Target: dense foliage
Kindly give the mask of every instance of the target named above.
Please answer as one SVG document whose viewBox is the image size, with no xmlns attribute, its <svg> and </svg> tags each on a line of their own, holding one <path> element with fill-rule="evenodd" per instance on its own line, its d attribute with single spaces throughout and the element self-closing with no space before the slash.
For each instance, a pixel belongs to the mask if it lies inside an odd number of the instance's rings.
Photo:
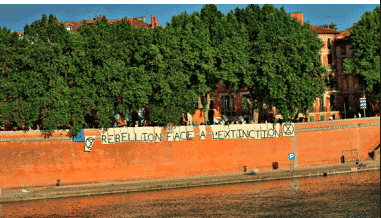
<svg viewBox="0 0 381 218">
<path fill-rule="evenodd" d="M 243 9 L 235 9 L 234 13 L 240 23 L 244 24 L 249 33 L 249 41 L 251 46 L 248 52 L 249 60 L 249 66 L 244 70 L 244 74 L 238 74 L 229 78 L 233 85 L 239 83 L 238 87 L 244 87 L 248 85 L 252 101 L 262 102 L 263 104 L 275 106 L 282 116 L 287 120 L 291 120 L 295 113 L 295 109 L 311 109 L 316 98 L 321 96 L 324 93 L 326 80 L 321 77 L 328 74 L 319 60 L 319 53 L 323 45 L 316 32 L 311 31 L 308 22 L 303 25 L 296 19 L 291 18 L 290 14 L 286 13 L 283 7 L 279 10 L 270 5 L 265 5 L 261 8 L 257 5 L 250 5 Z"/>
<path fill-rule="evenodd" d="M 368 11 L 361 16 L 361 20 L 351 27 L 351 32 L 350 39 L 353 52 L 353 59 L 346 59 L 343 65 L 346 73 L 353 73 L 358 79 L 360 84 L 364 87 L 367 92 L 376 94 L 375 98 L 380 98 L 380 28 L 380 8 L 378 5 L 372 12 Z"/>
<path fill-rule="evenodd" d="M 182 115 L 188 112 L 194 114 L 195 106 L 206 93 L 214 93 L 220 80 L 228 87 L 237 92 L 248 86 L 251 95 L 249 100 L 275 106 L 286 119 L 292 119 L 296 108 L 308 109 L 324 91 L 324 79 L 320 76 L 328 73 L 318 60 L 319 52 L 323 45 L 315 33 L 310 30 L 308 22 L 303 25 L 285 12 L 283 8 L 279 10 L 270 5 L 259 6 L 251 5 L 244 9 L 237 9 L 225 15 L 218 11 L 216 5 L 205 5 L 200 13 L 195 12 L 190 15 L 183 13 L 172 18 L 171 23 L 166 23 L 166 28 L 156 27 L 153 31 L 141 28 L 135 28 L 127 21 L 122 21 L 116 24 L 107 23 L 106 17 L 90 26 L 83 23 L 76 33 L 68 32 L 63 25 L 59 25 L 56 18 L 52 14 L 48 19 L 44 14 L 41 20 L 26 26 L 23 40 L 5 29 L 1 30 L 0 59 L 1 98 L 0 111 L 0 125 L 6 123 L 20 126 L 24 120 L 27 127 L 39 125 L 42 130 L 51 131 L 60 126 L 70 126 L 72 134 L 76 134 L 89 123 L 89 119 L 96 115 L 101 128 L 111 128 L 115 122 L 115 113 L 129 118 L 144 106 L 150 114 L 151 120 L 163 125 L 169 123 L 178 125 Z M 209 101 L 201 109 L 208 110 Z"/>
</svg>

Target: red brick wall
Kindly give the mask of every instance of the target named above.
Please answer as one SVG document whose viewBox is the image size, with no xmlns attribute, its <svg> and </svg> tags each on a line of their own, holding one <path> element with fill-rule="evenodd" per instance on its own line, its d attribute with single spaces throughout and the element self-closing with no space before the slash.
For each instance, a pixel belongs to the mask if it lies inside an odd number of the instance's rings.
<svg viewBox="0 0 381 218">
<path fill-rule="evenodd" d="M 309 166 L 330 163 L 340 163 L 340 158 L 343 150 L 359 149 L 361 161 L 365 159 L 369 153 L 380 143 L 380 126 L 373 126 L 331 130 L 304 132 L 298 132 L 295 137 L 286 137 L 263 139 L 236 139 L 214 140 L 208 134 L 206 140 L 199 140 L 199 136 L 195 136 L 195 140 L 172 142 L 167 142 L 165 136 L 162 143 L 138 143 L 132 142 L 109 145 L 101 144 L 101 139 L 96 139 L 91 152 L 84 152 L 84 142 L 47 140 L 43 141 L 17 142 L 0 142 L 0 152 L 1 168 L 0 187 L 4 189 L 12 188 L 46 186 L 54 186 L 58 178 L 62 185 L 109 181 L 133 180 L 187 176 L 235 172 L 241 171 L 242 167 L 246 165 L 249 169 L 256 168 L 261 170 L 272 169 L 272 162 L 279 162 L 279 168 L 289 168 L 289 162 L 286 155 L 290 152 L 297 152 L 299 166 Z M 381 118 L 375 119 L 340 120 L 324 123 L 310 124 L 296 124 L 296 129 L 366 123 L 379 123 Z M 0 138 L 15 138 L 40 137 L 41 133 L 0 133 Z M 100 135 L 99 130 L 86 130 L 84 135 Z M 62 136 L 66 133 L 56 132 L 51 136 Z M 194 132 L 199 132 L 197 127 Z M 297 151 L 293 150 L 297 145 Z M 211 131 L 210 127 L 205 130 Z"/>
</svg>

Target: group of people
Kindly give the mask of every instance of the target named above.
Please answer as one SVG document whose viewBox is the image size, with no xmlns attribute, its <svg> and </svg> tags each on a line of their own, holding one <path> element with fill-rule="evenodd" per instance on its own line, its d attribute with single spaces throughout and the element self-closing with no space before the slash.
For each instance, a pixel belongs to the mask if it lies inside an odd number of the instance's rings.
<svg viewBox="0 0 381 218">
<path fill-rule="evenodd" d="M 361 116 L 361 111 L 357 110 L 354 110 L 350 107 L 348 111 L 346 113 L 346 118 L 361 118 L 362 114 Z"/>
</svg>

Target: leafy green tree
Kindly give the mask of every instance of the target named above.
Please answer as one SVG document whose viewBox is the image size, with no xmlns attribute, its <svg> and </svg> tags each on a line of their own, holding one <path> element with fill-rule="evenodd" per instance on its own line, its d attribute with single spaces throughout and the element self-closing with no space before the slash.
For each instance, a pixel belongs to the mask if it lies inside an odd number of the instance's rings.
<svg viewBox="0 0 381 218">
<path fill-rule="evenodd" d="M 101 22 L 96 22 L 91 26 L 84 25 L 78 29 L 78 32 L 84 40 L 85 52 L 85 59 L 77 65 L 78 72 L 73 72 L 72 76 L 75 82 L 75 86 L 86 90 L 86 98 L 89 99 L 88 106 L 95 109 L 98 113 L 99 127 L 104 128 L 109 128 L 113 126 L 116 121 L 114 118 L 115 112 L 119 114 L 123 117 L 131 117 L 133 112 L 137 113 L 144 103 L 148 103 L 148 97 L 152 92 L 152 88 L 150 82 L 153 74 L 145 71 L 146 58 L 149 48 L 148 44 L 152 45 L 152 34 L 147 30 L 140 28 L 136 29 L 127 21 L 123 21 L 113 25 L 107 23 L 105 15 Z"/>
<path fill-rule="evenodd" d="M 315 32 L 311 31 L 308 22 L 303 25 L 295 19 L 291 18 L 290 14 L 286 13 L 283 7 L 279 10 L 270 5 L 265 5 L 261 8 L 257 5 L 250 5 L 243 9 L 235 9 L 236 16 L 240 22 L 244 23 L 249 32 L 249 39 L 251 46 L 248 52 L 250 64 L 244 75 L 239 75 L 239 87 L 243 87 L 248 86 L 251 96 L 251 101 L 257 101 L 268 105 L 275 106 L 286 120 L 290 120 L 294 115 L 296 109 L 305 109 L 305 111 L 313 106 L 316 98 L 321 96 L 324 92 L 326 79 L 321 76 L 328 73 L 318 59 L 323 44 Z M 237 79 L 233 77 L 229 81 L 234 81 Z"/>
<path fill-rule="evenodd" d="M 380 98 L 380 28 L 380 8 L 378 5 L 372 12 L 368 11 L 363 14 L 360 21 L 358 21 L 356 25 L 352 26 L 351 31 L 350 39 L 353 52 L 353 59 L 345 59 L 344 63 L 345 73 L 350 73 L 355 75 L 358 79 L 360 84 L 365 90 L 367 92 L 375 94 L 375 98 Z"/>
<path fill-rule="evenodd" d="M 205 75 L 211 74 L 209 72 L 213 70 L 213 57 L 214 51 L 210 44 L 208 33 L 197 12 L 189 16 L 186 12 L 172 18 L 172 22 L 166 24 L 166 28 L 158 27 L 154 29 L 154 33 L 152 50 L 155 54 L 156 58 L 152 58 L 149 62 L 149 66 L 155 73 L 155 79 L 152 81 L 154 93 L 148 107 L 152 112 L 152 118 L 162 123 L 160 124 L 169 122 L 178 126 L 180 120 L 179 119 L 182 115 L 188 112 L 193 114 L 195 110 L 193 105 L 197 100 L 197 96 L 202 95 L 211 90 L 206 84 L 208 81 Z"/>
<path fill-rule="evenodd" d="M 204 5 L 201 11 L 200 16 L 203 22 L 209 31 L 209 36 L 211 44 L 215 51 L 214 58 L 215 62 L 213 71 L 206 75 L 208 83 L 206 84 L 214 93 L 216 89 L 216 85 L 220 80 L 223 81 L 227 88 L 235 88 L 235 91 L 239 89 L 238 85 L 239 81 L 243 79 L 242 75 L 244 75 L 249 65 L 249 57 L 246 49 L 251 46 L 248 39 L 249 35 L 243 23 L 240 23 L 234 14 L 227 16 L 218 11 L 216 5 Z M 209 95 L 208 94 L 206 100 L 204 107 L 205 114 L 207 119 L 210 101 Z M 199 107 L 202 107 L 200 100 L 199 102 Z"/>
<path fill-rule="evenodd" d="M 334 25 L 332 21 L 331 24 L 327 25 L 328 24 L 320 25 L 320 27 L 327 27 L 325 28 L 329 27 L 331 29 L 337 30 L 336 25 L 335 23 Z"/>
<path fill-rule="evenodd" d="M 13 98 L 9 99 L 7 104 L 2 105 L 2 116 L 9 121 L 14 121 L 19 127 L 25 119 L 26 128 L 36 125 L 36 121 L 39 119 L 43 120 L 42 130 L 49 131 L 56 129 L 58 121 L 63 117 L 68 107 L 65 101 L 66 93 L 64 95 L 65 89 L 65 79 L 62 75 L 63 53 L 63 49 L 58 41 L 64 41 L 70 38 L 65 28 L 57 24 L 56 19 L 52 14 L 48 19 L 44 14 L 41 21 L 36 21 L 32 26 L 26 26 L 23 40 L 15 40 L 14 43 L 20 43 L 13 48 L 7 51 L 16 54 L 6 61 L 11 66 L 4 70 L 2 81 L 7 81 L 6 84 L 10 84 L 12 88 L 8 87 L 4 88 L 2 93 L 8 94 L 12 93 Z M 15 104 L 19 106 L 14 108 Z"/>
<path fill-rule="evenodd" d="M 24 119 L 21 108 L 29 106 L 20 99 L 20 89 L 25 89 L 25 84 L 21 84 L 17 81 L 22 81 L 25 79 L 16 73 L 22 67 L 18 66 L 29 57 L 24 53 L 29 51 L 30 47 L 27 40 L 20 40 L 16 33 L 11 33 L 5 26 L 0 32 L 0 86 L 1 90 L 0 95 L 0 124 L 13 127 L 18 123 L 21 124 Z M 24 77 L 26 77 L 25 73 Z"/>
</svg>

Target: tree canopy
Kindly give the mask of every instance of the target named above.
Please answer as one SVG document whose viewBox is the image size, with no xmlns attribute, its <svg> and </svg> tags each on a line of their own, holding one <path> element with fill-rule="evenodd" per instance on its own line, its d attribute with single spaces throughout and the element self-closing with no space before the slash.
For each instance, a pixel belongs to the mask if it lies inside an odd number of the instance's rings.
<svg viewBox="0 0 381 218">
<path fill-rule="evenodd" d="M 71 101 L 68 97 L 67 82 L 64 76 L 64 69 L 66 64 L 65 57 L 67 49 L 63 43 L 70 38 L 69 34 L 64 27 L 58 25 L 54 16 L 50 14 L 49 21 L 44 14 L 41 21 L 36 21 L 33 25 L 25 27 L 25 33 L 22 40 L 18 39 L 17 34 L 13 34 L 12 39 L 13 41 L 9 43 L 2 41 L 1 48 L 5 50 L 1 53 L 3 67 L 1 77 L 1 81 L 7 81 L 2 84 L 1 100 L 8 94 L 8 102 L 1 105 L 2 112 L 0 122 L 6 119 L 7 123 L 12 122 L 20 127 L 24 119 L 26 127 L 36 126 L 38 118 L 43 121 L 44 128 L 55 129 L 60 121 L 65 118 L 71 118 L 67 113 L 68 105 Z M 2 37 L 7 38 L 3 31 Z"/>
<path fill-rule="evenodd" d="M 249 32 L 249 39 L 251 46 L 248 52 L 250 66 L 247 67 L 244 75 L 238 75 L 230 77 L 230 81 L 235 81 L 239 78 L 239 87 L 243 87 L 248 86 L 251 94 L 251 99 L 271 106 L 275 106 L 286 120 L 291 119 L 294 115 L 296 109 L 308 109 L 312 108 L 315 99 L 324 93 L 326 80 L 321 76 L 329 74 L 322 65 L 318 57 L 323 44 L 315 32 L 311 31 L 308 22 L 303 25 L 296 19 L 291 18 L 290 14 L 286 13 L 283 7 L 279 10 L 270 5 L 265 5 L 261 8 L 257 5 L 250 5 L 243 9 L 235 9 L 235 13 L 238 21 L 243 23 Z"/>
<path fill-rule="evenodd" d="M 353 52 L 353 58 L 345 60 L 343 64 L 345 73 L 352 73 L 357 77 L 361 86 L 365 88 L 365 91 L 375 94 L 375 98 L 380 98 L 380 25 L 380 8 L 378 5 L 372 12 L 368 11 L 361 16 L 361 20 L 351 27 L 352 31 L 351 30 L 350 40 Z"/>
<path fill-rule="evenodd" d="M 167 23 L 165 28 L 158 26 L 153 31 L 141 28 L 134 28 L 129 22 L 124 20 L 113 25 L 107 23 L 106 17 L 90 26 L 83 24 L 76 33 L 68 32 L 63 25 L 59 25 L 56 17 L 43 15 L 41 20 L 25 26 L 24 39 L 20 40 L 16 34 L 9 35 L 9 30 L 3 29 L 1 33 L 0 56 L 2 86 L 1 99 L 6 99 L 7 103 L 2 102 L 0 106 L 0 122 L 5 119 L 20 125 L 24 119 L 27 127 L 36 125 L 37 120 L 44 131 L 51 131 L 57 128 L 57 124 L 71 126 L 71 131 L 75 136 L 88 122 L 87 118 L 97 113 L 100 128 L 111 128 L 115 122 L 115 112 L 124 117 L 130 117 L 144 106 L 151 114 L 151 120 L 163 125 L 169 123 L 178 125 L 182 115 L 188 112 L 194 114 L 194 104 L 208 92 L 214 93 L 220 80 L 224 81 L 228 89 L 233 88 L 236 93 L 247 86 L 251 94 L 250 100 L 275 106 L 286 120 L 292 118 L 296 108 L 308 109 L 324 91 L 324 81 L 322 75 L 327 74 L 318 57 L 323 44 L 315 32 L 311 31 L 308 22 L 303 25 L 284 11 L 283 7 L 279 10 L 270 5 L 264 5 L 262 9 L 257 5 L 250 5 L 243 9 L 236 9 L 225 15 L 218 11 L 216 5 L 205 5 L 199 13 L 195 12 L 190 15 L 183 13 L 172 18 L 171 23 Z M 209 102 L 201 108 L 207 110 Z"/>
</svg>

